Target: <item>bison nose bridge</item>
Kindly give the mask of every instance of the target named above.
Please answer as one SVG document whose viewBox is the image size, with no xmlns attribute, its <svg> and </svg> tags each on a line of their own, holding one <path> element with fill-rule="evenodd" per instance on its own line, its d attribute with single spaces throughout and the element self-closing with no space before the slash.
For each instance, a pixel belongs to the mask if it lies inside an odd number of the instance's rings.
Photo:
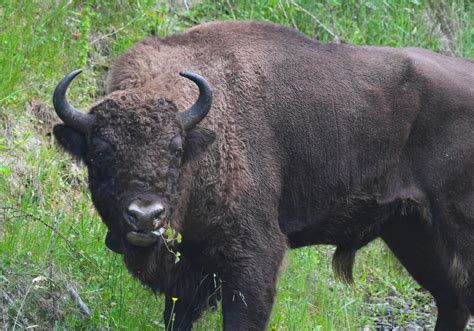
<svg viewBox="0 0 474 331">
<path fill-rule="evenodd" d="M 126 208 L 124 212 L 125 219 L 129 225 L 136 230 L 141 231 L 148 231 L 155 230 L 161 227 L 163 224 L 162 216 L 165 210 L 164 204 L 158 199 L 134 199 Z"/>
</svg>

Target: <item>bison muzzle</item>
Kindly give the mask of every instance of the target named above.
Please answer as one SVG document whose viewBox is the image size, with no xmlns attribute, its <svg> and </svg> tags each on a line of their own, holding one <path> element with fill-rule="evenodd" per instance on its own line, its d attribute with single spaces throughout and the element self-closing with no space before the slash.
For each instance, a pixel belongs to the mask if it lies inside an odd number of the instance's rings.
<svg viewBox="0 0 474 331">
<path fill-rule="evenodd" d="M 165 38 L 149 38 L 135 45 L 114 63 L 107 81 L 107 94 L 86 113 L 74 108 L 66 100 L 66 89 L 80 71 L 71 72 L 59 84 L 54 93 L 54 108 L 64 123 L 54 126 L 54 133 L 61 146 L 86 165 L 93 203 L 108 228 L 106 246 L 122 255 L 130 272 L 153 291 L 166 293 L 164 316 L 167 326 L 173 310 L 176 330 L 188 330 L 205 309 L 222 299 L 225 330 L 264 330 L 275 298 L 275 282 L 286 249 L 318 244 L 336 245 L 333 266 L 338 276 L 350 282 L 356 250 L 380 236 L 413 277 L 434 296 L 439 311 L 436 330 L 463 330 L 474 309 L 474 88 L 474 60 L 442 56 L 419 48 L 398 49 L 320 43 L 286 27 L 256 22 L 226 22 L 205 24 Z M 179 298 L 174 307 L 172 297 Z"/>
</svg>

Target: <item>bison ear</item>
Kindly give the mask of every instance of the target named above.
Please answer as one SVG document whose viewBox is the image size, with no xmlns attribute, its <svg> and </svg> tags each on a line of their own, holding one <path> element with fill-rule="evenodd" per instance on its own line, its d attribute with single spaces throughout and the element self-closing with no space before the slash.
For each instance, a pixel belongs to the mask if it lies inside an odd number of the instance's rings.
<svg viewBox="0 0 474 331">
<path fill-rule="evenodd" d="M 63 148 L 77 160 L 81 160 L 84 158 L 86 149 L 86 139 L 84 134 L 79 132 L 64 124 L 56 124 L 53 129 L 53 133 L 59 144 Z"/>
<path fill-rule="evenodd" d="M 213 131 L 203 128 L 197 127 L 188 130 L 186 135 L 186 139 L 184 151 L 184 161 L 192 160 L 191 161 L 197 160 L 215 139 L 216 135 Z"/>
</svg>

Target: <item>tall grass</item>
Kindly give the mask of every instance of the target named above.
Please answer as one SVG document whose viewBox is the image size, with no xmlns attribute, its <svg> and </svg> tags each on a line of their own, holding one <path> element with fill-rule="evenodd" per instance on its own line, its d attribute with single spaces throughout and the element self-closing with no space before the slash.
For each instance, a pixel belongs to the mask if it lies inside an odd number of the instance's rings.
<svg viewBox="0 0 474 331">
<path fill-rule="evenodd" d="M 104 75 L 114 58 L 137 41 L 151 34 L 161 36 L 177 32 L 193 25 L 214 20 L 239 19 L 266 20 L 288 25 L 322 41 L 380 45 L 425 47 L 448 54 L 473 58 L 474 6 L 470 1 L 433 1 L 411 0 L 368 1 L 310 0 L 205 1 L 192 3 L 188 9 L 181 0 L 174 4 L 152 1 L 23 1 L 1 0 L 0 8 L 0 324 L 7 329 L 33 327 L 40 329 L 145 329 L 164 328 L 162 320 L 163 300 L 140 286 L 127 272 L 120 257 L 108 251 L 104 245 L 105 228 L 94 211 L 86 187 L 84 169 L 58 150 L 50 134 L 56 119 L 50 101 L 54 85 L 67 72 L 82 66 L 85 72 L 68 94 L 72 103 L 86 109 L 93 100 L 102 94 Z M 357 329 L 365 325 L 375 326 L 378 322 L 405 326 L 416 321 L 430 325 L 435 311 L 429 296 L 420 290 L 381 243 L 375 242 L 359 252 L 355 270 L 355 286 L 347 286 L 334 279 L 330 266 L 332 247 L 307 248 L 291 252 L 278 284 L 279 292 L 269 327 L 279 330 L 336 329 Z M 209 312 L 195 327 L 199 330 L 220 329 L 221 315 Z M 90 318 L 84 315 L 67 293 L 72 286 L 91 310 Z"/>
</svg>

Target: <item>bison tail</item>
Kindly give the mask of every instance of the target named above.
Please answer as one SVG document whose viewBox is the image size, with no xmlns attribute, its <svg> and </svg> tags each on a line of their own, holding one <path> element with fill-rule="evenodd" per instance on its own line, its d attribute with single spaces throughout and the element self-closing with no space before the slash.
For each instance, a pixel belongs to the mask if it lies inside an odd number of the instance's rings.
<svg viewBox="0 0 474 331">
<path fill-rule="evenodd" d="M 355 259 L 355 255 L 356 251 L 351 248 L 342 247 L 338 246 L 336 250 L 333 257 L 332 264 L 335 274 L 338 278 L 347 283 L 351 284 L 354 282 L 353 279 L 352 271 Z"/>
</svg>

